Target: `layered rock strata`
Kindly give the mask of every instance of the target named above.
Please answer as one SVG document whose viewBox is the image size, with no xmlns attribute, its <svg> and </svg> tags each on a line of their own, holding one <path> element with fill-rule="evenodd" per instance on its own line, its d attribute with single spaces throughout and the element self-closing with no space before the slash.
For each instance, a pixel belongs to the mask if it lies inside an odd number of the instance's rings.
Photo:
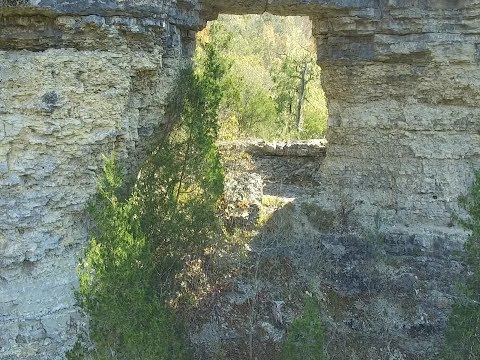
<svg viewBox="0 0 480 360">
<path fill-rule="evenodd" d="M 327 209 L 348 209 L 352 222 L 365 227 L 380 219 L 384 228 L 391 233 L 410 236 L 427 248 L 441 242 L 452 248 L 460 247 L 463 235 L 451 221 L 451 214 L 457 211 L 456 199 L 471 185 L 473 170 L 480 165 L 480 2 L 476 0 L 314 0 L 308 1 L 282 0 L 254 1 L 140 0 L 132 1 L 0 0 L 0 358 L 43 359 L 59 358 L 73 344 L 79 325 L 72 288 L 75 284 L 75 266 L 80 249 L 86 238 L 83 210 L 88 199 L 95 191 L 95 177 L 102 162 L 101 156 L 115 150 L 123 158 L 135 159 L 145 141 L 164 120 L 163 111 L 168 90 L 183 59 L 191 57 L 195 32 L 219 13 L 259 13 L 267 11 L 280 15 L 309 15 L 312 20 L 330 113 L 327 156 L 317 176 L 323 190 L 316 195 Z"/>
<path fill-rule="evenodd" d="M 129 164 L 135 163 L 144 142 L 164 120 L 163 113 L 167 95 L 182 60 L 191 56 L 193 36 L 188 29 L 198 27 L 198 19 L 168 0 L 155 6 L 156 12 L 147 14 L 150 10 L 142 7 L 134 11 L 108 9 L 101 5 L 83 8 L 81 2 L 40 4 L 36 6 L 0 8 L 0 305 L 0 358 L 15 359 L 59 359 L 71 347 L 83 326 L 74 304 L 73 287 L 76 283 L 75 268 L 87 237 L 84 211 L 87 201 L 95 193 L 96 179 L 102 164 L 102 156 L 115 151 L 121 159 L 129 158 Z"/>
<path fill-rule="evenodd" d="M 248 249 L 240 261 L 236 253 L 225 253 L 221 258 L 234 269 L 220 292 L 216 291 L 196 308 L 189 325 L 190 339 L 195 345 L 196 359 L 215 359 L 221 357 L 233 360 L 247 359 L 251 350 L 260 360 L 276 360 L 293 322 L 303 312 L 305 297 L 312 296 L 317 300 L 326 334 L 325 348 L 329 358 L 348 359 L 438 359 L 451 305 L 455 297 L 455 284 L 463 280 L 465 268 L 462 264 L 460 253 L 448 243 L 449 238 L 437 238 L 432 246 L 422 235 L 408 236 L 385 229 L 380 219 L 368 230 L 351 229 L 351 209 L 340 208 L 328 211 L 318 194 L 324 191 L 322 183 L 318 181 L 325 157 L 318 142 L 306 142 L 289 144 L 247 141 L 223 144 L 222 150 L 248 153 L 227 164 L 227 195 L 234 189 L 234 196 L 226 196 L 232 205 L 241 204 L 238 208 L 243 217 L 235 221 L 235 226 L 251 231 L 251 237 L 244 239 Z M 249 220 L 260 214 L 253 227 Z"/>
</svg>

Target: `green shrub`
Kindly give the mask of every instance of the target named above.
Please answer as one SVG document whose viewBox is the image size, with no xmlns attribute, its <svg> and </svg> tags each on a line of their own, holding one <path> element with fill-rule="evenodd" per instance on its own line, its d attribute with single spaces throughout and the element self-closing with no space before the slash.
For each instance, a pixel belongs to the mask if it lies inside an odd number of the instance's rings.
<svg viewBox="0 0 480 360">
<path fill-rule="evenodd" d="M 287 337 L 282 349 L 280 356 L 280 360 L 327 360 L 324 347 L 325 335 L 318 304 L 316 300 L 311 297 L 306 297 L 305 302 L 305 307 L 303 315 L 296 319 L 288 328 Z"/>
<path fill-rule="evenodd" d="M 471 232 L 468 240 L 465 245 L 465 248 L 471 273 L 466 283 L 461 289 L 458 301 L 454 304 L 446 335 L 446 343 L 441 357 L 446 360 L 469 360 L 480 359 L 480 171 L 476 171 L 476 179 L 471 189 L 469 196 L 461 198 L 460 203 L 469 215 L 469 219 L 459 219 L 460 224 L 466 229 Z"/>
<path fill-rule="evenodd" d="M 158 283 L 162 284 L 162 292 L 168 296 L 175 291 L 173 284 L 175 277 L 189 259 L 201 256 L 203 249 L 219 232 L 216 210 L 217 202 L 223 191 L 223 172 L 215 144 L 217 131 L 215 107 L 218 107 L 219 99 L 217 95 L 222 91 L 211 84 L 199 83 L 194 73 L 185 73 L 186 80 L 183 84 L 190 84 L 180 93 L 184 96 L 181 107 L 182 118 L 175 124 L 171 136 L 157 147 L 150 158 L 142 168 L 137 183 L 137 192 L 141 200 L 142 212 L 142 229 L 152 244 L 156 253 L 155 268 Z M 212 68 L 204 71 L 218 71 Z M 205 73 L 205 77 L 212 76 Z"/>
<path fill-rule="evenodd" d="M 169 134 L 157 137 L 149 159 L 143 164 L 129 196 L 123 199 L 118 195 L 124 183 L 114 156 L 107 159 L 99 182 L 97 199 L 89 208 L 95 227 L 79 269 L 80 284 L 77 294 L 79 304 L 90 318 L 90 337 L 96 346 L 90 357 L 96 359 L 151 359 L 178 360 L 191 358 L 191 354 L 184 342 L 181 323 L 171 301 L 182 288 L 177 279 L 182 278 L 182 271 L 194 260 L 201 257 L 204 247 L 216 236 L 219 226 L 216 216 L 217 203 L 223 191 L 223 172 L 214 142 L 218 133 L 217 116 L 223 92 L 221 79 L 228 66 L 219 55 L 219 49 L 209 44 L 204 44 L 204 58 L 199 61 L 195 70 L 188 69 L 181 73 L 178 85 L 172 95 L 167 114 L 172 126 Z M 68 356 L 72 359 L 83 356 L 81 346 L 76 346 Z"/>
<path fill-rule="evenodd" d="M 99 359 L 188 359 L 188 352 L 184 345 L 172 311 L 157 296 L 153 280 L 154 268 L 154 259 L 151 255 L 153 248 L 141 230 L 139 200 L 135 194 L 125 201 L 118 199 L 117 193 L 123 182 L 114 156 L 106 160 L 103 174 L 98 187 L 98 199 L 89 209 L 96 226 L 92 240 L 87 248 L 79 270 L 80 286 L 78 290 L 79 303 L 90 319 L 90 337 L 96 345 L 92 358 Z"/>
</svg>

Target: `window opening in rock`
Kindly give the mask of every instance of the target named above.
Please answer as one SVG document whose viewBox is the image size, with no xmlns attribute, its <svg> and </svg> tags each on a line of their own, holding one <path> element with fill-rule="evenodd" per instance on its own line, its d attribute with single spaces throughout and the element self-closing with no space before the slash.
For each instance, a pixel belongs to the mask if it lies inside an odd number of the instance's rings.
<svg viewBox="0 0 480 360">
<path fill-rule="evenodd" d="M 222 104 L 219 121 L 221 125 L 220 140 L 234 140 L 250 138 L 269 140 L 291 140 L 323 138 L 327 127 L 327 107 L 320 80 L 320 69 L 316 63 L 316 51 L 311 22 L 308 17 L 287 17 L 275 16 L 267 13 L 262 15 L 220 15 L 218 20 L 211 21 L 205 29 L 198 34 L 197 42 L 211 42 L 218 46 L 231 64 L 230 70 L 225 76 L 225 99 Z M 197 46 L 196 57 L 202 56 L 202 46 Z"/>
<path fill-rule="evenodd" d="M 291 358 L 286 330 L 292 323 L 285 315 L 295 312 L 294 317 L 302 319 L 306 313 L 305 285 L 297 275 L 296 259 L 302 256 L 297 250 L 310 247 L 309 239 L 317 239 L 322 232 L 333 232 L 335 225 L 335 214 L 319 207 L 313 195 L 324 190 L 319 180 L 320 167 L 325 155 L 325 143 L 323 139 L 327 124 L 327 108 L 320 80 L 320 70 L 316 63 L 316 49 L 312 34 L 312 26 L 309 18 L 293 17 L 280 17 L 266 14 L 240 16 L 224 15 L 209 23 L 205 30 L 197 34 L 196 71 L 200 74 L 208 68 L 223 67 L 225 58 L 230 67 L 222 81 L 224 94 L 218 118 L 220 127 L 218 148 L 223 166 L 224 190 L 218 209 L 223 231 L 219 242 L 208 250 L 211 261 L 204 279 L 219 279 L 211 286 L 213 296 L 202 302 L 203 308 L 192 317 L 196 329 L 192 334 L 196 349 L 202 358 L 254 359 Z M 324 352 L 323 324 L 318 318 L 319 305 L 312 313 L 317 317 L 314 329 L 300 329 L 307 342 L 316 344 L 314 351 L 302 350 L 302 357 L 323 358 L 320 352 Z M 220 341 L 209 336 L 203 331 L 207 326 L 236 335 Z M 308 251 L 301 264 L 313 264 L 323 249 L 318 248 L 320 252 Z M 215 320 L 208 324 L 197 313 L 215 314 Z M 208 56 L 210 51 L 221 57 Z"/>
</svg>

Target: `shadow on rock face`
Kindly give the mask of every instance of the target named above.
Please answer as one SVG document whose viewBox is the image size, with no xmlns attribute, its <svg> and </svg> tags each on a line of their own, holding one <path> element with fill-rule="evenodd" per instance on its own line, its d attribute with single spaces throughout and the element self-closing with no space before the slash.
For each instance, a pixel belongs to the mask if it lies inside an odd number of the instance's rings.
<svg viewBox="0 0 480 360">
<path fill-rule="evenodd" d="M 197 358 L 208 359 L 217 358 L 208 350 L 215 348 L 230 359 L 248 359 L 251 348 L 257 359 L 276 359 L 280 350 L 289 326 L 302 313 L 303 301 L 306 292 L 314 297 L 321 303 L 323 320 L 327 328 L 327 351 L 332 358 L 351 359 L 387 358 L 392 359 L 435 359 L 441 343 L 457 280 L 462 277 L 463 265 L 452 251 L 422 248 L 421 241 L 412 241 L 408 237 L 392 234 L 372 239 L 371 234 L 339 233 L 334 225 L 341 223 L 332 212 L 322 210 L 316 205 L 302 201 L 293 201 L 274 212 L 250 241 L 251 249 L 238 275 L 231 280 L 231 286 L 215 298 L 204 311 L 208 320 L 192 332 L 192 338 L 202 355 Z M 281 312 L 282 323 L 278 322 L 272 304 L 282 303 Z M 207 328 L 214 328 L 215 332 L 207 332 Z"/>
</svg>

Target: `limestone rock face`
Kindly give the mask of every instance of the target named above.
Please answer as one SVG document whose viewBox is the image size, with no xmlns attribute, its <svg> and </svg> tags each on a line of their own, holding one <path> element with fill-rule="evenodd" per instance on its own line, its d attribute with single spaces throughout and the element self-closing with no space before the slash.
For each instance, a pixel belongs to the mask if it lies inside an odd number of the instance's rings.
<svg viewBox="0 0 480 360">
<path fill-rule="evenodd" d="M 221 292 L 217 292 L 196 309 L 188 327 L 191 341 L 195 344 L 197 359 L 217 359 L 220 353 L 226 359 L 241 360 L 248 358 L 251 346 L 259 360 L 277 359 L 290 325 L 303 311 L 304 298 L 309 294 L 318 300 L 326 330 L 326 350 L 330 358 L 347 359 L 437 359 L 451 306 L 455 296 L 455 285 L 466 275 L 461 256 L 462 244 L 455 241 L 455 232 L 422 233 L 420 227 L 413 227 L 411 234 L 386 227 L 381 214 L 377 214 L 374 226 L 364 230 L 357 228 L 358 213 L 353 212 L 356 203 L 328 210 L 328 197 L 317 195 L 324 192 L 324 185 L 319 181 L 326 155 L 318 153 L 318 142 L 288 144 L 291 149 L 301 148 L 302 152 L 273 152 L 272 149 L 285 149 L 285 143 L 243 142 L 228 143 L 230 150 L 245 151 L 252 155 L 247 163 L 238 159 L 229 167 L 235 170 L 234 179 L 259 178 L 264 184 L 261 205 L 261 225 L 254 227 L 243 262 L 235 262 L 233 274 Z M 244 200 L 258 197 L 258 187 L 249 186 L 236 191 Z M 244 229 L 249 225 L 239 222 Z"/>
<path fill-rule="evenodd" d="M 317 37 L 318 54 L 323 73 L 323 82 L 329 106 L 329 145 L 325 167 L 325 180 L 336 183 L 339 192 L 363 201 L 362 211 L 382 211 L 391 226 L 427 228 L 449 227 L 453 211 L 457 211 L 457 197 L 468 188 L 472 178 L 472 169 L 479 166 L 480 142 L 480 113 L 477 105 L 480 98 L 480 71 L 478 55 L 478 5 L 453 2 L 425 3 L 409 8 L 405 1 L 373 11 L 371 15 L 349 16 L 331 18 L 327 15 L 314 19 L 314 31 Z"/>
<path fill-rule="evenodd" d="M 27 359 L 53 359 L 62 357 L 65 350 L 71 347 L 82 324 L 74 306 L 73 287 L 76 283 L 76 265 L 87 236 L 84 211 L 87 201 L 95 192 L 97 175 L 102 164 L 102 154 L 108 155 L 115 150 L 121 160 L 128 158 L 130 164 L 136 163 L 143 144 L 156 127 L 163 123 L 163 109 L 169 89 L 182 60 L 191 53 L 190 38 L 181 35 L 181 30 L 165 9 L 164 18 L 143 19 L 130 16 L 73 15 L 33 13 L 33 9 L 7 9 L 1 17 L 0 36 L 0 307 L 0 358 Z M 66 13 L 74 10 L 63 8 Z"/>
<path fill-rule="evenodd" d="M 114 150 L 131 164 L 138 163 L 142 146 L 155 129 L 165 121 L 163 111 L 166 95 L 183 60 L 191 57 L 195 32 L 220 13 L 260 13 L 267 11 L 281 15 L 309 15 L 312 20 L 330 113 L 327 154 L 315 180 L 323 186 L 316 195 L 324 206 L 337 210 L 354 204 L 351 214 L 364 226 L 369 226 L 379 213 L 386 228 L 397 234 L 447 234 L 448 241 L 461 242 L 464 234 L 451 224 L 451 214 L 457 210 L 456 198 L 467 190 L 473 178 L 473 169 L 480 166 L 480 4 L 477 0 L 274 0 L 264 1 L 162 0 L 110 1 L 90 0 L 0 0 L 0 357 L 14 359 L 58 359 L 72 344 L 81 324 L 74 306 L 75 265 L 86 238 L 84 211 L 86 202 L 95 191 L 95 179 L 102 161 L 101 156 Z"/>
</svg>

